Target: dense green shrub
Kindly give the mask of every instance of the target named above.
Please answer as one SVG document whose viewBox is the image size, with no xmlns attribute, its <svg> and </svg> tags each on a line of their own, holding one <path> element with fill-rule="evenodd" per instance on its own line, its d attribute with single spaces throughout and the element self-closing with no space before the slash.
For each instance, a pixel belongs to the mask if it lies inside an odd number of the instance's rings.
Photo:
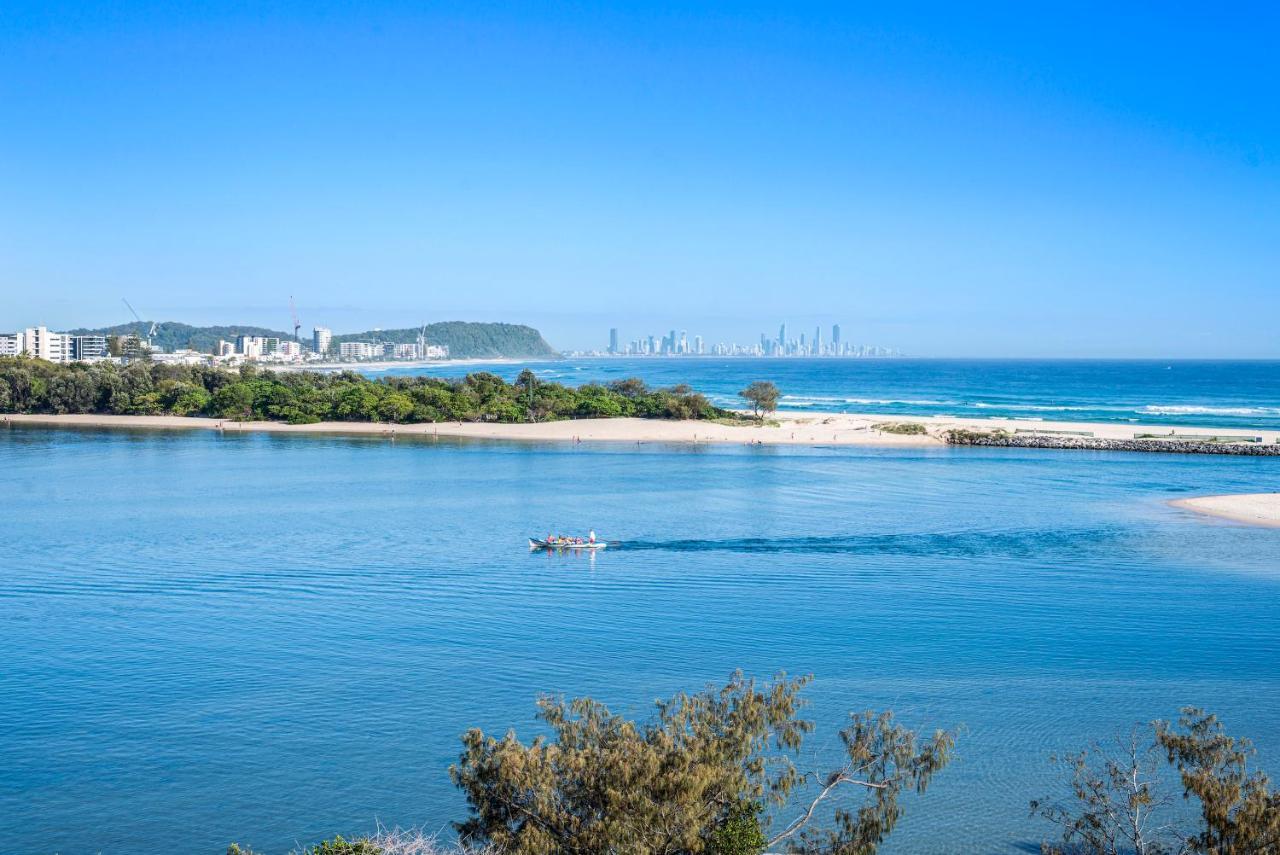
<svg viewBox="0 0 1280 855">
<path fill-rule="evenodd" d="M 663 419 L 734 418 L 686 386 L 653 391 L 638 379 L 573 387 L 541 382 L 527 369 L 513 384 L 490 372 L 477 372 L 460 379 L 401 377 L 372 380 L 351 371 L 336 373 L 262 371 L 249 364 L 238 371 L 136 362 L 123 367 L 113 363 L 58 364 L 22 357 L 0 357 L 0 412 L 65 414 L 74 413 L 200 416 L 239 420 L 270 420 L 301 424 L 328 420 L 403 423 L 449 421 L 523 422 L 583 418 L 637 417 Z"/>
<path fill-rule="evenodd" d="M 923 424 L 915 422 L 886 422 L 873 425 L 873 429 L 886 433 L 906 435 L 923 435 L 928 432 Z"/>
</svg>

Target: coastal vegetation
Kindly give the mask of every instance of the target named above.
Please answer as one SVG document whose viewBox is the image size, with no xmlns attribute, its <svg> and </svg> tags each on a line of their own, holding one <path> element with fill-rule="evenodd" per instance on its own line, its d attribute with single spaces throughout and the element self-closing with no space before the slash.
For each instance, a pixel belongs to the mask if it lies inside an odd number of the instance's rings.
<svg viewBox="0 0 1280 855">
<path fill-rule="evenodd" d="M 900 795 L 924 791 L 952 757 L 955 733 L 941 730 L 923 736 L 899 724 L 889 712 L 854 712 L 838 735 L 842 750 L 832 768 L 801 769 L 802 744 L 815 725 L 799 715 L 808 703 L 800 694 L 811 678 L 784 676 L 763 683 L 737 672 L 725 685 L 658 701 L 652 718 L 638 722 L 613 713 L 596 699 L 542 698 L 537 713 L 548 734 L 522 743 L 512 730 L 498 738 L 473 728 L 462 737 L 463 751 L 449 775 L 466 796 L 471 816 L 455 825 L 464 852 L 551 855 L 574 852 L 637 855 L 756 855 L 767 850 L 840 855 L 872 855 L 904 815 Z M 305 851 L 317 855 L 393 855 L 394 847 L 381 848 L 376 837 L 353 840 L 337 838 Z M 237 845 L 227 855 L 249 855 Z"/>
<path fill-rule="evenodd" d="M 537 713 L 545 734 L 523 743 L 512 730 L 498 738 L 473 728 L 462 737 L 463 751 L 449 775 L 466 796 L 471 815 L 455 825 L 459 843 L 444 846 L 422 832 L 380 829 L 369 837 L 336 837 L 303 850 L 301 855 L 557 855 L 568 852 L 652 855 L 757 855 L 786 852 L 807 855 L 875 855 L 904 816 L 901 794 L 923 794 L 954 757 L 955 730 L 922 734 L 897 723 L 892 712 L 854 712 L 839 734 L 840 755 L 830 768 L 800 768 L 803 742 L 816 726 L 801 716 L 808 676 L 760 682 L 737 673 L 724 685 L 657 701 L 653 717 L 639 722 L 617 715 L 594 699 L 541 698 Z M 1177 722 L 1153 721 L 1147 738 L 1136 728 L 1129 737 L 1054 759 L 1067 773 L 1061 793 L 1029 802 L 1031 814 L 1054 827 L 1038 848 L 1045 855 L 1276 855 L 1280 852 L 1280 796 L 1264 773 L 1249 768 L 1255 751 L 1249 741 L 1228 735 L 1216 716 L 1186 707 Z M 227 855 L 255 855 L 234 843 Z"/>
<path fill-rule="evenodd" d="M 738 394 L 752 406 L 753 413 L 758 422 L 762 423 L 769 413 L 776 411 L 780 396 L 780 392 L 777 386 L 769 381 L 754 381 Z"/>
<path fill-rule="evenodd" d="M 1030 812 L 1060 827 L 1059 839 L 1042 843 L 1043 855 L 1256 855 L 1280 854 L 1280 791 L 1273 790 L 1268 776 L 1248 766 L 1256 752 L 1249 740 L 1228 735 L 1217 717 L 1195 707 L 1184 708 L 1177 723 L 1158 721 L 1151 723 L 1151 737 L 1144 739 L 1137 728 L 1127 739 L 1117 739 L 1109 744 L 1096 743 L 1070 757 L 1058 758 L 1070 775 L 1065 798 L 1032 800 Z M 1194 814 L 1173 809 L 1179 800 L 1197 807 Z"/>
<path fill-rule="evenodd" d="M 915 422 L 886 422 L 872 425 L 873 429 L 881 432 L 902 435 L 923 435 L 927 433 L 925 426 L 923 424 Z"/>
<path fill-rule="evenodd" d="M 427 377 L 392 377 L 373 380 L 356 373 L 270 372 L 247 366 L 235 371 L 199 366 L 164 365 L 138 361 L 122 367 L 110 362 L 61 364 L 21 357 L 0 357 L 0 412 L 16 413 L 204 416 L 232 420 L 269 420 L 300 424 L 328 421 L 405 423 L 456 421 L 513 423 L 581 418 L 736 419 L 736 414 L 717 407 L 687 386 L 653 390 L 637 379 L 573 387 L 539 381 L 533 372 L 525 369 L 512 384 L 489 372 L 477 372 L 456 380 Z"/>
<path fill-rule="evenodd" d="M 814 724 L 798 716 L 806 704 L 799 694 L 810 678 L 779 678 L 763 684 L 736 673 L 725 686 L 659 701 L 653 718 L 639 723 L 617 715 L 593 699 L 541 699 L 538 716 L 552 734 L 523 744 L 511 731 L 499 739 L 474 729 L 464 734 L 462 756 L 449 772 L 471 806 L 471 817 L 456 826 L 461 838 L 525 855 L 554 855 L 561 852 L 702 853 L 746 855 L 782 845 L 795 852 L 874 852 L 903 815 L 899 797 L 903 791 L 923 792 L 951 758 L 955 735 L 940 730 L 923 737 L 895 722 L 892 713 L 854 712 L 839 735 L 844 755 L 833 769 L 802 769 L 795 763 Z M 838 805 L 823 823 L 815 821 L 824 802 Z"/>
</svg>

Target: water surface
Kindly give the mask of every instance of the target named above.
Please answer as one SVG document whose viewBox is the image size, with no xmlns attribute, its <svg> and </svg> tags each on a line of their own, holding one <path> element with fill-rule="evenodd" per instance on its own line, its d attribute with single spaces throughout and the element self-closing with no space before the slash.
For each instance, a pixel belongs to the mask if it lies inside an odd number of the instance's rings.
<svg viewBox="0 0 1280 855">
<path fill-rule="evenodd" d="M 1254 736 L 1272 772 L 1280 768 L 1280 532 L 1196 520 L 1164 503 L 1185 494 L 1276 489 L 1277 459 L 954 448 L 903 449 L 534 445 L 369 438 L 114 432 L 13 428 L 0 430 L 0 474 L 9 497 L 0 522 L 0 840 L 36 841 L 40 852 L 219 852 L 234 838 L 271 854 L 331 833 L 367 830 L 377 821 L 442 828 L 466 812 L 446 773 L 468 726 L 533 733 L 533 699 L 541 692 L 589 693 L 637 714 L 655 697 L 723 679 L 734 669 L 815 673 L 810 714 L 820 725 L 801 762 L 822 769 L 835 759 L 835 731 L 847 709 L 893 707 L 913 725 L 965 725 L 958 759 L 921 803 L 913 801 L 888 853 L 1023 852 L 1046 830 L 1027 818 L 1027 802 L 1053 782 L 1046 755 L 1197 703 L 1222 713 L 1233 732 Z M 625 545 L 592 558 L 527 553 L 528 534 L 590 528 Z"/>
</svg>

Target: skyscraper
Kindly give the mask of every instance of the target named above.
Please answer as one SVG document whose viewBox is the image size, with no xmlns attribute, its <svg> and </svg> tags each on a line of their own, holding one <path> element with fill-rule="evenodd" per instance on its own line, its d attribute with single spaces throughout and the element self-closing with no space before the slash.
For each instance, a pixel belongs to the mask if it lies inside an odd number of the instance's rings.
<svg viewBox="0 0 1280 855">
<path fill-rule="evenodd" d="M 319 354 L 323 355 L 327 353 L 331 344 L 332 334 L 330 329 L 322 327 L 315 327 L 313 330 L 313 349 Z"/>
<path fill-rule="evenodd" d="M 610 328 L 609 353 L 615 356 L 618 352 L 618 332 L 617 328 Z"/>
<path fill-rule="evenodd" d="M 838 356 L 841 355 L 841 330 L 839 324 L 834 324 L 832 327 L 832 348 L 833 354 Z"/>
<path fill-rule="evenodd" d="M 822 355 L 822 343 L 820 326 L 816 326 L 813 341 L 813 355 L 818 356 Z"/>
<path fill-rule="evenodd" d="M 778 341 L 779 348 L 781 352 L 785 353 L 787 343 L 786 328 L 786 324 L 784 321 L 780 326 Z"/>
</svg>

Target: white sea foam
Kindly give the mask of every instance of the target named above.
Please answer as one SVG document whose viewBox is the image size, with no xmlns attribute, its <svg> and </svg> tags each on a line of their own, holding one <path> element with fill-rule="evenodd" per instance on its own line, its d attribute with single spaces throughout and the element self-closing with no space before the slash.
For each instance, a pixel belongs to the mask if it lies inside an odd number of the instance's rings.
<svg viewBox="0 0 1280 855">
<path fill-rule="evenodd" d="M 979 401 L 972 404 L 975 409 L 989 409 L 1060 412 L 1119 411 L 1125 411 L 1121 408 L 1117 408 L 1098 406 L 1041 405 L 1037 404 L 1016 403 L 998 404 Z"/>
<path fill-rule="evenodd" d="M 874 399 L 850 397 L 838 397 L 795 395 L 784 395 L 780 400 L 796 405 L 804 405 L 809 406 L 839 404 L 845 405 L 854 404 L 928 406 L 955 405 L 955 402 L 943 401 L 928 399 Z"/>
<path fill-rule="evenodd" d="M 1280 416 L 1280 407 L 1222 407 L 1183 405 L 1148 405 L 1139 410 L 1142 414 L 1151 415 L 1191 415 L 1254 416 Z"/>
</svg>

